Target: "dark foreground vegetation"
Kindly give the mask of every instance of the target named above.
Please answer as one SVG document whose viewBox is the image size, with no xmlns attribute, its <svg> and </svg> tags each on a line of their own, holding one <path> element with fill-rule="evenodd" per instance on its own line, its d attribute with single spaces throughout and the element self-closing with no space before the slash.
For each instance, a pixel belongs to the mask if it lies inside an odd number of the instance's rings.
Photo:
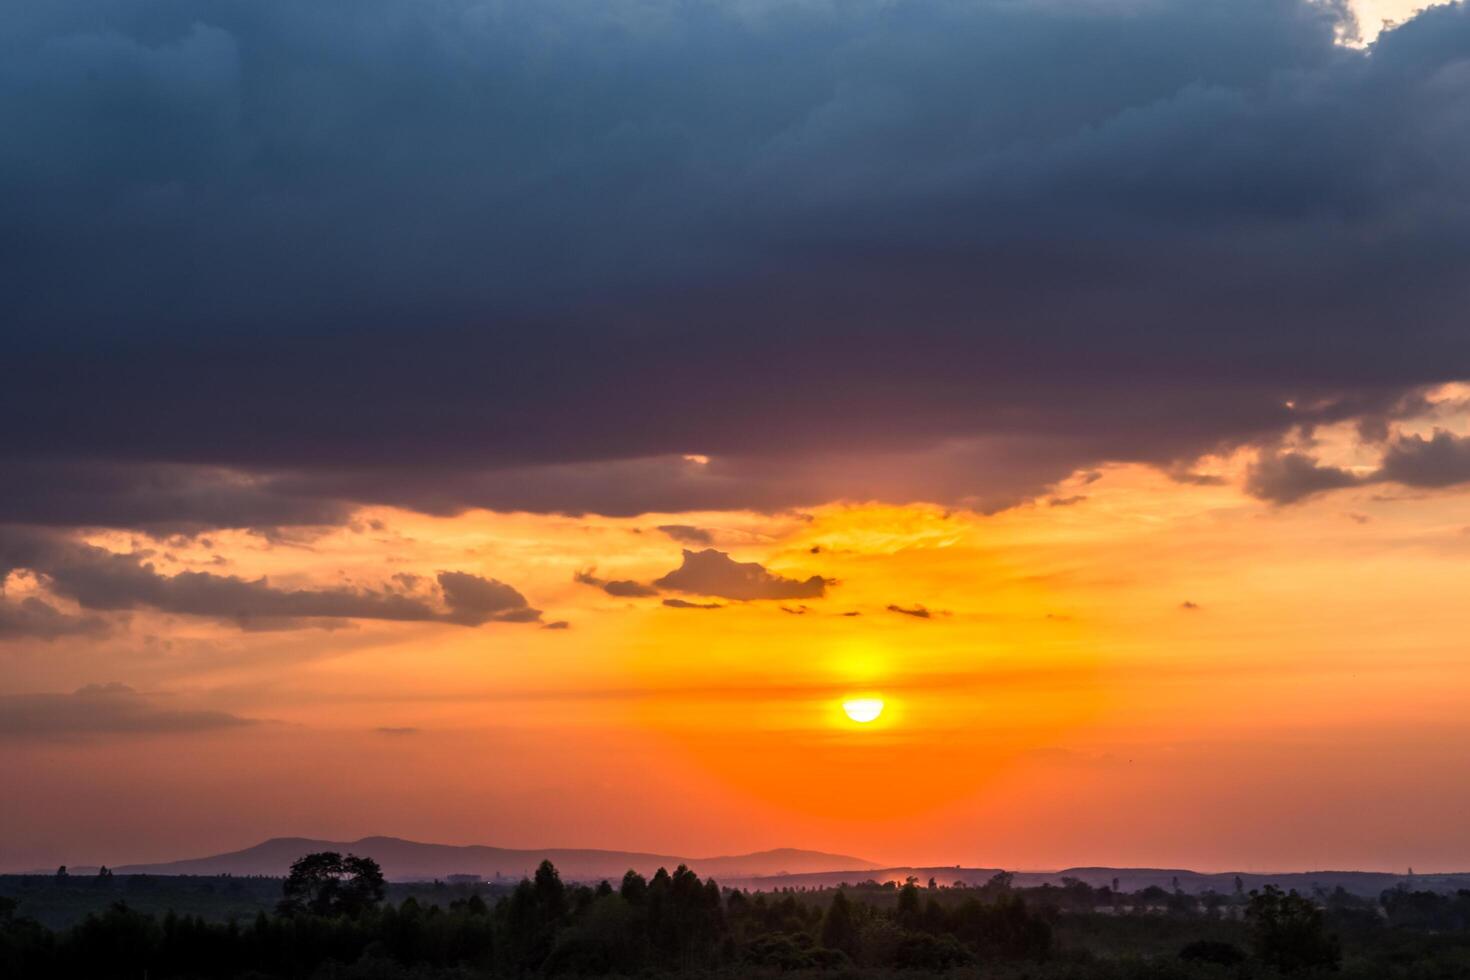
<svg viewBox="0 0 1470 980">
<path fill-rule="evenodd" d="M 288 879 L 223 880 L 227 901 L 245 905 L 268 886 L 278 899 L 273 910 L 212 920 L 191 912 L 142 912 L 103 874 L 89 886 L 112 902 L 67 927 L 52 929 L 29 917 L 15 897 L 0 897 L 0 978 L 296 978 L 358 980 L 413 978 L 708 975 L 741 976 L 883 977 L 897 972 L 1006 980 L 1170 980 L 1333 976 L 1433 980 L 1470 977 L 1470 891 L 1451 896 L 1397 889 L 1372 902 L 1340 891 L 1304 897 L 1272 888 L 1248 894 L 1191 896 L 1154 887 L 1130 895 L 1077 882 L 1019 890 L 1002 874 L 982 888 L 868 882 L 836 889 L 751 894 L 723 888 L 683 868 L 645 878 L 630 871 L 617 886 L 564 884 L 549 862 L 515 887 L 492 890 L 427 885 L 395 902 L 375 862 L 326 852 L 298 860 Z"/>
</svg>

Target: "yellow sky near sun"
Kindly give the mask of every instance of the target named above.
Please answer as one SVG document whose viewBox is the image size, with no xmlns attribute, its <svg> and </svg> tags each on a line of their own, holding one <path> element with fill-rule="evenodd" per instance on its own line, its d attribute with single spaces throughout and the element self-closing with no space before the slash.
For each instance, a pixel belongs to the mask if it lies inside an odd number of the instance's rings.
<svg viewBox="0 0 1470 980">
<path fill-rule="evenodd" d="M 1360 35 L 1363 42 L 1370 42 L 1375 39 L 1384 26 L 1406 21 L 1419 11 L 1438 4 L 1424 2 L 1424 0 L 1351 0 L 1350 5 L 1358 21 Z"/>
</svg>

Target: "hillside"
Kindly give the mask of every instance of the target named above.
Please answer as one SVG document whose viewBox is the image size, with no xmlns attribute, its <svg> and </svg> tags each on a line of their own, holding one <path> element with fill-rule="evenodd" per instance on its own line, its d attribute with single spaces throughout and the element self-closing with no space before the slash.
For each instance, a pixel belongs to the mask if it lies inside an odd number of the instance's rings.
<svg viewBox="0 0 1470 980">
<path fill-rule="evenodd" d="M 440 879 L 452 874 L 477 874 L 487 878 L 518 878 L 531 872 L 542 859 L 551 860 L 565 878 L 572 880 L 619 878 L 630 868 L 649 875 L 659 867 L 673 868 L 683 863 L 701 875 L 722 878 L 843 871 L 868 871 L 879 866 L 858 857 L 787 848 L 731 856 L 697 857 L 596 849 L 510 849 L 479 845 L 458 846 L 418 842 L 389 837 L 369 837 L 354 841 L 334 841 L 303 838 L 274 838 L 240 851 L 163 863 L 121 866 L 114 869 L 118 874 L 203 875 L 284 875 L 295 858 L 314 851 L 332 850 L 373 857 L 391 880 Z"/>
</svg>

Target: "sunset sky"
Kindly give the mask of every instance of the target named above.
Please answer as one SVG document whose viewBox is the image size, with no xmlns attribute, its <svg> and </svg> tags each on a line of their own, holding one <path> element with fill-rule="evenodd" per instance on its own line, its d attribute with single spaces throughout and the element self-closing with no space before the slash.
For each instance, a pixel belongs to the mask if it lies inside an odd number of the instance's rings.
<svg viewBox="0 0 1470 980">
<path fill-rule="evenodd" d="M 898 863 L 1049 869 L 1081 864 L 1231 870 L 1470 868 L 1470 8 L 1367 0 L 500 0 L 81 0 L 8 11 L 0 29 L 0 388 L 0 871 L 189 858 L 287 835 L 724 854 L 791 845 Z M 851 721 L 843 703 L 881 700 L 875 721 Z"/>
</svg>

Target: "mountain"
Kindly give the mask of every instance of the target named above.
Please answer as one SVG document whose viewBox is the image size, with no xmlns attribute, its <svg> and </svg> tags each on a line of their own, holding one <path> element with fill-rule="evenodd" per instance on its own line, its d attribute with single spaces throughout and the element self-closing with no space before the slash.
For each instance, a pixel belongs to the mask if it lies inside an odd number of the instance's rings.
<svg viewBox="0 0 1470 980">
<path fill-rule="evenodd" d="M 807 874 L 828 871 L 866 871 L 879 865 L 856 857 L 785 848 L 740 855 L 702 858 L 597 849 L 510 849 L 478 845 L 460 846 L 425 843 L 380 836 L 346 842 L 295 838 L 274 838 L 240 851 L 164 863 L 114 867 L 117 874 L 200 875 L 285 875 L 293 861 L 307 853 L 328 850 L 373 857 L 390 880 L 438 879 L 453 874 L 477 874 L 489 879 L 498 877 L 517 879 L 532 872 L 542 859 L 550 860 L 567 880 L 619 879 L 630 868 L 647 875 L 664 866 L 671 870 L 683 863 L 702 876 L 720 878 Z"/>
</svg>

